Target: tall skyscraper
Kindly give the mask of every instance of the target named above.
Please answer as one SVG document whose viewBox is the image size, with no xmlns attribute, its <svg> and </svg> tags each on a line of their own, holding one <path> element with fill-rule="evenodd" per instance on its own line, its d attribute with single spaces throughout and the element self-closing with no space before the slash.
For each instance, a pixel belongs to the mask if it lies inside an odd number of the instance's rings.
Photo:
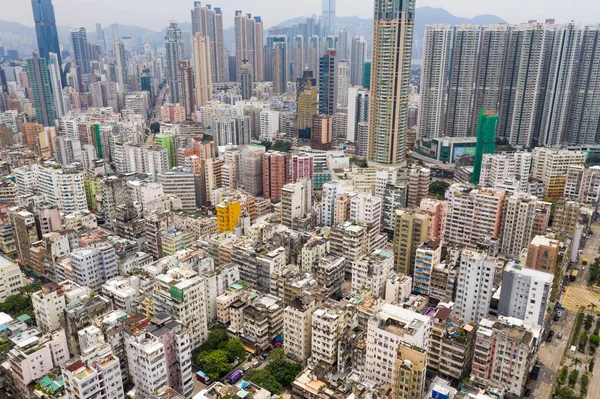
<svg viewBox="0 0 600 399">
<path fill-rule="evenodd" d="M 61 67 L 61 82 L 64 87 L 66 84 L 65 77 L 62 68 L 61 52 L 58 38 L 54 8 L 51 0 L 31 0 L 36 32 L 39 54 L 43 58 L 47 60 L 50 52 L 57 54 L 58 59 L 58 63 Z"/>
<path fill-rule="evenodd" d="M 336 81 L 337 87 L 337 102 L 339 107 L 346 108 L 348 107 L 348 94 L 350 75 L 349 65 L 348 61 L 342 59 L 337 62 L 337 77 Z"/>
<path fill-rule="evenodd" d="M 338 38 L 339 38 L 337 52 L 338 50 L 338 56 L 340 60 L 348 60 L 349 58 L 348 47 L 348 32 L 345 27 L 341 27 L 343 28 L 339 31 Z"/>
<path fill-rule="evenodd" d="M 128 82 L 127 63 L 126 52 L 124 44 L 120 39 L 115 39 L 114 44 L 114 50 L 116 63 L 115 68 L 116 75 L 117 79 L 117 84 L 119 82 L 120 90 L 124 90 L 124 87 Z"/>
<path fill-rule="evenodd" d="M 600 25 L 586 27 L 582 35 L 580 58 L 577 70 L 575 83 L 573 88 L 567 140 L 570 145 L 588 144 L 592 144 L 600 142 L 600 120 L 598 116 L 600 113 Z"/>
<path fill-rule="evenodd" d="M 193 62 L 195 86 L 195 102 L 198 107 L 204 106 L 212 97 L 212 69 L 211 44 L 209 36 L 203 36 L 201 32 L 195 32 L 193 40 Z"/>
<path fill-rule="evenodd" d="M 499 112 L 499 106 L 503 74 L 509 34 L 509 26 L 505 24 L 482 26 L 478 58 L 477 75 L 474 103 L 472 115 L 472 124 L 471 131 L 476 132 L 478 128 L 479 112 L 482 109 L 497 112 Z"/>
<path fill-rule="evenodd" d="M 313 71 L 304 71 L 302 78 L 297 79 L 297 122 L 298 136 L 300 139 L 307 140 L 311 139 L 311 133 L 313 121 L 313 116 L 318 114 L 318 89 L 316 85 L 316 80 L 313 76 Z"/>
<path fill-rule="evenodd" d="M 372 62 L 367 60 L 364 64 L 363 73 L 363 86 L 368 89 L 370 89 L 371 85 L 371 70 Z"/>
<path fill-rule="evenodd" d="M 88 43 L 86 29 L 82 27 L 71 31 L 71 35 L 74 53 L 75 62 L 79 70 L 82 75 L 90 73 L 90 60 L 88 52 Z"/>
<path fill-rule="evenodd" d="M 179 88 L 178 70 L 179 62 L 183 60 L 183 42 L 181 30 L 180 30 L 175 22 L 171 22 L 169 27 L 167 28 L 165 37 L 166 57 L 166 81 L 170 90 L 171 103 L 179 103 L 180 99 Z"/>
<path fill-rule="evenodd" d="M 103 54 L 106 54 L 106 48 L 107 50 L 106 44 L 106 40 L 104 31 L 100 23 L 96 23 L 96 42 L 100 45 Z"/>
<path fill-rule="evenodd" d="M 192 34 L 200 33 L 204 37 L 208 37 L 210 46 L 211 78 L 212 82 L 223 82 L 227 81 L 224 48 L 224 40 L 223 19 L 220 7 L 212 9 L 210 5 L 202 6 L 200 1 L 194 1 L 194 7 L 191 12 L 192 18 Z"/>
<path fill-rule="evenodd" d="M 179 61 L 178 66 L 179 97 L 181 106 L 185 108 L 186 117 L 191 119 L 191 114 L 196 111 L 196 101 L 194 86 L 194 72 L 190 63 L 190 61 L 185 60 L 183 61 Z"/>
<path fill-rule="evenodd" d="M 350 65 L 350 84 L 353 86 L 363 86 L 363 75 L 364 63 L 366 58 L 367 46 L 367 42 L 362 36 L 356 36 L 352 38 L 351 46 Z"/>
<path fill-rule="evenodd" d="M 368 160 L 385 164 L 399 164 L 405 162 L 405 139 L 408 122 L 408 99 L 410 92 L 410 79 L 412 46 L 415 12 L 415 0 L 375 0 L 374 24 L 373 35 L 372 75 L 369 133 L 369 151 Z"/>
<path fill-rule="evenodd" d="M 359 123 L 367 123 L 369 119 L 368 115 L 369 109 L 369 99 L 370 95 L 369 90 L 358 87 L 350 87 L 348 91 L 348 112 L 347 135 L 347 140 L 351 142 L 356 142 L 356 135 Z"/>
<path fill-rule="evenodd" d="M 558 26 L 554 31 L 554 42 L 551 50 L 548 80 L 545 90 L 545 100 L 541 117 L 538 144 L 547 147 L 560 145 L 566 139 L 570 107 L 576 76 L 582 32 L 581 28 L 573 23 Z"/>
<path fill-rule="evenodd" d="M 437 25 L 427 25 L 425 29 L 423 57 L 421 71 L 420 102 L 417 129 L 417 138 L 435 138 L 444 136 L 444 121 L 446 101 L 447 72 L 449 64 L 452 26 L 439 24 Z"/>
<path fill-rule="evenodd" d="M 548 57 L 554 36 L 553 32 L 554 26 L 550 24 L 530 23 L 515 26 L 510 29 L 506 60 L 504 72 L 499 118 L 498 136 L 507 138 L 511 145 L 530 147 L 537 138 L 537 132 L 539 132 L 541 113 L 544 102 L 544 90 L 547 80 L 547 72 L 544 67 L 548 64 Z"/>
<path fill-rule="evenodd" d="M 49 53 L 48 68 L 55 110 L 55 115 L 57 119 L 61 119 L 66 113 L 66 108 L 62 91 L 61 76 L 61 67 L 60 67 L 58 55 L 54 53 Z"/>
<path fill-rule="evenodd" d="M 240 77 L 241 83 L 241 94 L 243 100 L 248 100 L 252 97 L 253 89 L 253 76 L 252 65 L 246 60 L 242 60 L 242 63 L 240 67 L 241 73 Z"/>
<path fill-rule="evenodd" d="M 319 67 L 319 114 L 328 115 L 333 115 L 337 110 L 337 66 L 336 51 L 332 49 L 328 49 L 320 58 Z"/>
<path fill-rule="evenodd" d="M 335 13 L 336 0 L 322 0 L 322 8 L 321 19 L 322 35 L 326 36 L 334 32 L 335 32 L 336 22 L 336 11 Z"/>
<path fill-rule="evenodd" d="M 235 53 L 237 65 L 237 81 L 239 81 L 241 71 L 240 69 L 242 60 L 248 60 L 252 66 L 253 72 L 253 81 L 263 81 L 264 66 L 263 63 L 263 26 L 261 17 L 257 16 L 252 18 L 251 14 L 244 15 L 240 9 L 235 12 L 234 26 L 235 34 Z"/>
<path fill-rule="evenodd" d="M 52 100 L 52 92 L 46 59 L 40 57 L 38 53 L 34 52 L 31 58 L 27 59 L 27 70 L 31 88 L 33 95 L 33 101 L 36 113 L 37 122 L 46 126 L 54 126 L 55 122 L 55 115 Z"/>
<path fill-rule="evenodd" d="M 453 38 L 453 43 L 450 67 L 450 74 L 446 118 L 445 136 L 452 137 L 464 137 L 471 136 L 475 133 L 470 131 L 471 114 L 473 107 L 473 99 L 476 76 L 477 53 L 479 40 L 479 26 L 475 25 L 462 25 L 455 28 Z"/>
<path fill-rule="evenodd" d="M 307 43 L 307 70 L 312 71 L 314 76 L 318 79 L 319 71 L 319 63 L 321 52 L 320 40 L 318 36 L 314 35 L 309 37 Z"/>
<path fill-rule="evenodd" d="M 480 115 L 478 125 L 476 149 L 474 159 L 474 166 L 472 178 L 472 184 L 479 184 L 482 165 L 483 154 L 493 154 L 495 150 L 495 135 L 498 122 L 498 115 L 493 111 L 485 111 L 480 109 Z"/>
<path fill-rule="evenodd" d="M 293 75 L 291 81 L 301 77 L 305 69 L 305 59 L 304 55 L 305 43 L 303 35 L 296 35 L 293 40 Z"/>
<path fill-rule="evenodd" d="M 282 35 L 270 36 L 268 42 L 270 42 L 270 46 L 268 49 L 268 55 L 271 65 L 271 79 L 273 83 L 273 94 L 279 95 L 285 93 L 288 79 L 288 74 L 289 66 L 287 54 L 287 37 Z"/>
</svg>

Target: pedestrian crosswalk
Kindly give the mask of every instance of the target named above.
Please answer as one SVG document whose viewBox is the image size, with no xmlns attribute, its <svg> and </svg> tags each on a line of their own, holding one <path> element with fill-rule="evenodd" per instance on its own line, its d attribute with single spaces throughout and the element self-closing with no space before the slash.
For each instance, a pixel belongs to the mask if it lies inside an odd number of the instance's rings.
<svg viewBox="0 0 600 399">
<path fill-rule="evenodd" d="M 579 312 L 581 305 L 573 304 L 568 304 L 567 306 L 563 306 L 566 310 L 572 312 L 576 313 Z"/>
</svg>

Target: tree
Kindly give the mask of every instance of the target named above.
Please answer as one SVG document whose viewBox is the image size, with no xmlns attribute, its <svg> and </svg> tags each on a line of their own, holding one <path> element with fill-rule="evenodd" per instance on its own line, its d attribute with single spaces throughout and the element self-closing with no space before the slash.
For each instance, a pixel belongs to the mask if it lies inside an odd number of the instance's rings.
<svg viewBox="0 0 600 399">
<path fill-rule="evenodd" d="M 223 329 L 218 329 L 210 333 L 208 338 L 199 348 L 200 351 L 211 351 L 219 349 L 224 349 L 219 346 L 224 342 L 226 342 L 229 340 L 229 336 L 227 335 L 227 331 Z"/>
<path fill-rule="evenodd" d="M 554 393 L 553 398 L 558 399 L 580 399 L 580 395 L 578 395 L 570 388 L 566 386 L 557 387 Z"/>
<path fill-rule="evenodd" d="M 430 184 L 429 191 L 429 195 L 441 199 L 443 199 L 446 191 L 450 185 L 450 184 L 442 180 L 435 180 Z"/>
<path fill-rule="evenodd" d="M 277 381 L 284 386 L 291 385 L 298 375 L 301 372 L 302 368 L 300 364 L 283 360 L 278 361 L 272 361 L 267 365 L 266 369 L 270 371 Z"/>
<path fill-rule="evenodd" d="M 268 359 L 271 361 L 281 361 L 285 360 L 285 353 L 284 349 L 280 348 L 277 348 L 272 350 L 269 354 Z"/>
<path fill-rule="evenodd" d="M 36 283 L 28 285 L 22 288 L 21 292 L 24 294 L 31 294 L 41 290 L 42 288 L 42 284 L 38 282 L 36 282 Z"/>
<path fill-rule="evenodd" d="M 271 146 L 271 150 L 275 151 L 288 152 L 289 152 L 292 146 L 292 143 L 284 140 L 278 140 Z"/>
<path fill-rule="evenodd" d="M 236 360 L 240 360 L 244 358 L 246 354 L 246 351 L 241 341 L 237 338 L 230 340 L 226 342 L 225 346 L 225 350 L 228 354 L 228 359 L 232 362 Z"/>
<path fill-rule="evenodd" d="M 4 302 L 0 304 L 0 311 L 8 314 L 14 317 L 19 316 L 29 311 L 33 311 L 33 309 L 30 297 L 25 295 L 19 294 L 8 296 Z"/>
<path fill-rule="evenodd" d="M 215 380 L 230 372 L 231 370 L 231 365 L 228 359 L 227 352 L 223 350 L 217 350 L 208 354 L 202 361 L 201 368 L 210 378 Z"/>
<path fill-rule="evenodd" d="M 150 125 L 150 129 L 151 133 L 159 133 L 160 131 L 160 124 L 159 122 L 155 122 Z"/>
<path fill-rule="evenodd" d="M 275 378 L 267 369 L 262 369 L 260 370 L 251 370 L 246 374 L 245 379 L 254 383 L 258 385 L 267 390 L 273 394 L 278 394 L 281 392 L 282 386 Z"/>
<path fill-rule="evenodd" d="M 266 151 L 269 151 L 271 148 L 273 144 L 272 142 L 268 141 L 264 140 L 266 141 L 261 141 L 261 145 L 264 146 Z"/>
<path fill-rule="evenodd" d="M 580 365 L 581 367 L 582 361 L 578 358 L 574 358 L 573 360 L 572 358 L 571 366 L 578 368 Z"/>
</svg>

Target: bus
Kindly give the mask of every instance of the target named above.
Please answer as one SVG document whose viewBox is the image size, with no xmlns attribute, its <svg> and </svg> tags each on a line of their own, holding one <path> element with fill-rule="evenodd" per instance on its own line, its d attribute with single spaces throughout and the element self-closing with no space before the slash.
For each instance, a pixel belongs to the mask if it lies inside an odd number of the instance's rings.
<svg viewBox="0 0 600 399">
<path fill-rule="evenodd" d="M 578 271 L 577 270 L 573 270 L 571 273 L 570 277 L 570 281 L 572 282 L 576 281 L 578 275 Z"/>
<path fill-rule="evenodd" d="M 229 384 L 233 384 L 239 380 L 242 377 L 242 373 L 243 374 L 241 370 L 238 370 L 234 372 L 228 377 L 228 380 Z"/>
</svg>

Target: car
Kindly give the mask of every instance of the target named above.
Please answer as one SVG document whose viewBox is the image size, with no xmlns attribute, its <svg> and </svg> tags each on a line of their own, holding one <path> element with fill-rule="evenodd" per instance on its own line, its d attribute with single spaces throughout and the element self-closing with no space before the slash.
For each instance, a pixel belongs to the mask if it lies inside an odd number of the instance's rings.
<svg viewBox="0 0 600 399">
<path fill-rule="evenodd" d="M 524 393 L 524 397 L 528 397 L 530 396 L 532 391 L 530 390 L 532 389 L 526 389 Z"/>
<path fill-rule="evenodd" d="M 553 319 L 555 321 L 559 321 L 560 319 L 560 317 L 558 313 L 556 314 L 555 315 Z"/>
<path fill-rule="evenodd" d="M 582 267 L 582 271 L 585 271 L 585 267 Z"/>
<path fill-rule="evenodd" d="M 252 367 L 247 366 L 249 367 L 245 367 L 243 370 L 243 372 L 244 374 L 248 372 L 251 368 Z"/>
<path fill-rule="evenodd" d="M 257 361 L 253 363 L 252 366 L 254 368 L 256 368 L 260 366 L 261 362 L 262 361 Z"/>
<path fill-rule="evenodd" d="M 562 287 L 562 292 L 566 292 L 567 288 L 566 290 L 566 287 Z"/>
<path fill-rule="evenodd" d="M 562 331 L 561 333 L 560 331 L 557 335 L 557 339 L 562 339 L 563 335 Z"/>
<path fill-rule="evenodd" d="M 555 330 L 550 330 L 550 331 L 547 337 L 546 336 L 546 341 L 548 342 L 552 342 L 552 338 L 553 338 L 555 332 L 553 331 Z"/>
</svg>

